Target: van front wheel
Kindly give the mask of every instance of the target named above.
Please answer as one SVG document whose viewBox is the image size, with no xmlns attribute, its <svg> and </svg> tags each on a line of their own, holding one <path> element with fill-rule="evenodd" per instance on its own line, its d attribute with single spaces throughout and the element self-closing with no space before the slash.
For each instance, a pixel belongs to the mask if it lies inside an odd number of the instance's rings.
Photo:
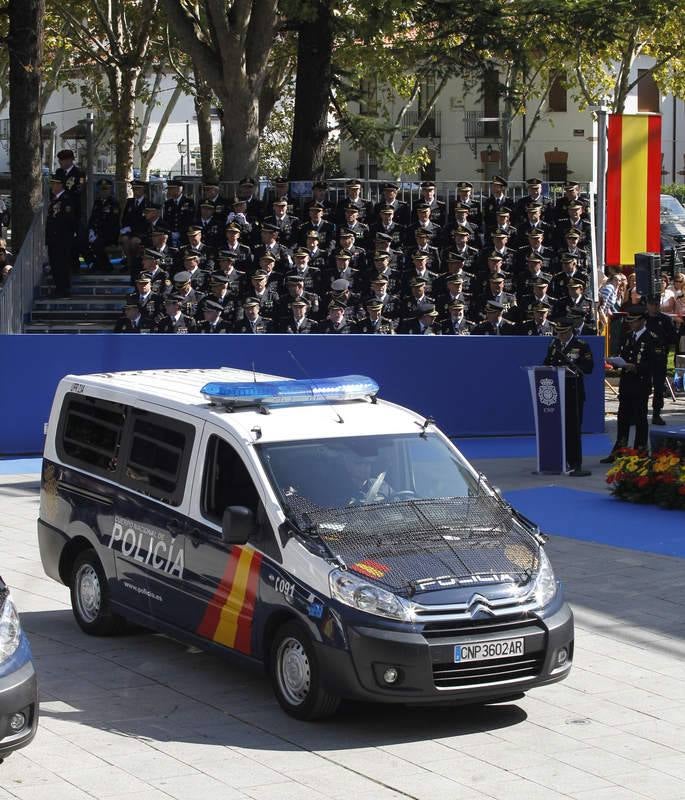
<svg viewBox="0 0 685 800">
<path fill-rule="evenodd" d="M 325 718 L 334 714 L 340 703 L 340 698 L 330 692 L 322 686 L 319 667 L 309 634 L 303 626 L 295 622 L 290 622 L 283 625 L 278 631 L 272 643 L 270 653 L 270 670 L 274 691 L 280 705 L 289 715 L 301 720 L 313 720 Z"/>
<path fill-rule="evenodd" d="M 74 563 L 70 582 L 72 610 L 76 621 L 83 631 L 91 635 L 108 636 L 119 632 L 123 626 L 123 619 L 111 611 L 109 600 L 109 593 L 106 575 L 94 550 L 90 549 L 79 554 Z"/>
</svg>

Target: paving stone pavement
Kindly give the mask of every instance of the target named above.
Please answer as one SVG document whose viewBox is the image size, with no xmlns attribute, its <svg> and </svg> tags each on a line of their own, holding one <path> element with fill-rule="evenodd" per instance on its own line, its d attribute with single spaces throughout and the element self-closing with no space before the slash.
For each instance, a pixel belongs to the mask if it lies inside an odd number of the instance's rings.
<svg viewBox="0 0 685 800">
<path fill-rule="evenodd" d="M 350 704 L 333 720 L 316 724 L 298 723 L 280 712 L 265 678 L 161 636 L 143 633 L 110 639 L 87 638 L 77 627 L 70 612 L 68 590 L 43 575 L 35 533 L 38 504 L 37 475 L 2 476 L 0 480 L 0 572 L 11 587 L 30 638 L 40 682 L 42 718 L 35 742 L 0 765 L 0 800 L 159 800 L 214 797 L 229 800 L 492 800 L 571 798 L 578 800 L 684 800 L 685 788 L 685 561 L 559 538 L 550 543 L 549 550 L 558 575 L 564 580 L 576 617 L 575 665 L 566 682 L 535 690 L 518 702 L 480 708 L 420 709 Z"/>
</svg>

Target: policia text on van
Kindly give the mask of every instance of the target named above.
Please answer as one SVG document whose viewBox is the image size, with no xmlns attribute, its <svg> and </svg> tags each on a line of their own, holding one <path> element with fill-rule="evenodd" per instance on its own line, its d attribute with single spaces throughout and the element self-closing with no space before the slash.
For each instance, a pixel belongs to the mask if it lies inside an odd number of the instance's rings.
<svg viewBox="0 0 685 800">
<path fill-rule="evenodd" d="M 101 635 L 117 631 L 127 619 L 209 649 L 266 664 L 278 701 L 288 713 L 307 720 L 333 713 L 342 697 L 404 703 L 484 702 L 520 696 L 527 689 L 565 678 L 573 657 L 573 621 L 535 528 L 506 505 L 430 422 L 404 408 L 375 399 L 378 385 L 361 375 L 317 381 L 291 381 L 226 369 L 157 371 L 67 377 L 60 383 L 53 403 L 44 458 L 38 534 L 45 572 L 70 586 L 75 619 L 85 632 Z"/>
</svg>

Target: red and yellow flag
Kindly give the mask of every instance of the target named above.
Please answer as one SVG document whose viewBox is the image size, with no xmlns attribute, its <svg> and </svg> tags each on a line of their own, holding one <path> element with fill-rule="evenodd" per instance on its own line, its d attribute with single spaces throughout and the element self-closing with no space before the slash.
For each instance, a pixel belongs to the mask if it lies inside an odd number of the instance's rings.
<svg viewBox="0 0 685 800">
<path fill-rule="evenodd" d="M 608 120 L 608 167 L 606 181 L 606 250 L 605 261 L 607 265 L 633 264 L 635 254 L 641 252 L 660 252 L 661 125 L 661 115 L 625 115 L 611 114 Z"/>
</svg>

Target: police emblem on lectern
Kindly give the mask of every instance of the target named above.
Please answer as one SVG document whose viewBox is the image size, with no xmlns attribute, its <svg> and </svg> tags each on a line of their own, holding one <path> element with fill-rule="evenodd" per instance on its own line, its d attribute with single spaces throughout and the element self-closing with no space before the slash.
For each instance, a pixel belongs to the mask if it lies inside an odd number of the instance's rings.
<svg viewBox="0 0 685 800">
<path fill-rule="evenodd" d="M 558 401 L 558 393 L 555 385 L 553 379 L 549 378 L 542 378 L 538 388 L 538 398 L 541 404 L 547 406 L 554 406 Z"/>
</svg>

